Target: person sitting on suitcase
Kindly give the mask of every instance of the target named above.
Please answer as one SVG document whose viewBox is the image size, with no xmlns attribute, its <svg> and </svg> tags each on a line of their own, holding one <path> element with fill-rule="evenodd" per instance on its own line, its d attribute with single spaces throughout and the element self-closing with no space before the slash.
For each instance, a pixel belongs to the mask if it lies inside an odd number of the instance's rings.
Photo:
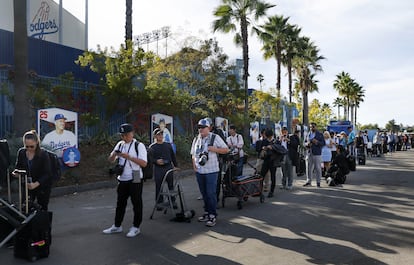
<svg viewBox="0 0 414 265">
<path fill-rule="evenodd" d="M 348 161 L 346 157 L 346 151 L 344 147 L 340 145 L 339 145 L 337 149 L 337 154 L 331 165 L 332 166 L 328 169 L 327 178 L 326 180 L 329 186 L 335 186 L 339 184 L 344 184 L 346 179 L 346 175 L 349 174 L 350 170 L 349 171 Z"/>
<path fill-rule="evenodd" d="M 36 131 L 32 130 L 25 133 L 23 137 L 23 141 L 24 147 L 19 149 L 17 153 L 17 157 L 14 171 L 11 173 L 16 177 L 20 177 L 20 170 L 26 171 L 28 180 L 26 185 L 29 191 L 28 193 L 31 204 L 36 201 L 42 210 L 47 211 L 50 197 L 52 183 L 51 168 L 49 157 L 46 151 L 42 150 L 40 146 L 40 140 Z"/>
<path fill-rule="evenodd" d="M 158 198 L 157 204 L 163 203 L 164 199 L 163 196 L 159 196 L 163 179 L 167 171 L 173 168 L 178 166 L 175 154 L 170 143 L 164 142 L 163 136 L 163 132 L 160 128 L 156 128 L 153 132 L 153 136 L 157 140 L 149 146 L 149 150 L 150 159 L 154 165 L 154 169 L 155 191 L 155 195 L 156 201 Z M 170 191 L 174 190 L 173 172 L 170 172 L 166 178 L 166 182 Z M 173 197 L 172 200 L 173 206 L 176 210 L 177 206 Z M 160 206 L 161 207 L 157 207 L 157 210 L 161 210 L 164 208 Z"/>
</svg>

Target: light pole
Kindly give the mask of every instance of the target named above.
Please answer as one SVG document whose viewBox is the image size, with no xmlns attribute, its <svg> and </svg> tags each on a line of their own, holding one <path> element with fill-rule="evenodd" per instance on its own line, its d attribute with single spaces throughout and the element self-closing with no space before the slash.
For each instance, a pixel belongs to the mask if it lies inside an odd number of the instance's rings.
<svg viewBox="0 0 414 265">
<path fill-rule="evenodd" d="M 147 53 L 149 50 L 149 44 L 153 42 L 156 42 L 156 52 L 158 56 L 158 41 L 162 39 L 166 39 L 166 55 L 165 55 L 167 58 L 167 40 L 170 35 L 170 27 L 166 26 L 165 26 L 160 29 L 153 30 L 152 32 L 148 32 L 140 34 L 141 35 L 134 36 L 134 38 L 138 47 L 142 47 L 142 45 L 146 44 L 147 46 Z"/>
</svg>

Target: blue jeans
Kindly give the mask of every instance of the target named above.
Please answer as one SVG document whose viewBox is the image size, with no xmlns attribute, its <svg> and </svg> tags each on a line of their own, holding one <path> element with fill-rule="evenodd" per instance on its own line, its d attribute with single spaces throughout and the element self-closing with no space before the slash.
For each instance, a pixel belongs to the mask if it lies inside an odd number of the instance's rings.
<svg viewBox="0 0 414 265">
<path fill-rule="evenodd" d="M 239 176 L 243 175 L 243 166 L 244 166 L 243 162 L 244 158 L 242 157 L 241 156 L 237 163 L 237 170 L 238 168 L 237 176 Z"/>
<path fill-rule="evenodd" d="M 217 215 L 216 211 L 217 203 L 217 196 L 216 192 L 217 184 L 218 173 L 220 172 L 216 172 L 205 174 L 201 174 L 197 172 L 196 174 L 198 185 L 204 201 L 204 208 L 207 213 L 215 216 Z"/>
</svg>

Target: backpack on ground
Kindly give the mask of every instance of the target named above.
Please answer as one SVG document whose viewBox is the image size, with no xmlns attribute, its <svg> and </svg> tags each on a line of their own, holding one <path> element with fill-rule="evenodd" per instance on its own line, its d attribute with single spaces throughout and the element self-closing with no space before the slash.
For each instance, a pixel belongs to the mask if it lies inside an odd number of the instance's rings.
<svg viewBox="0 0 414 265">
<path fill-rule="evenodd" d="M 348 162 L 348 167 L 350 171 L 355 171 L 356 169 L 356 160 L 354 156 L 350 155 L 349 155 L 346 157 Z"/>
<path fill-rule="evenodd" d="M 61 177 L 62 172 L 61 168 L 61 164 L 58 157 L 57 156 L 54 152 L 44 149 L 43 150 L 48 154 L 49 158 L 51 167 L 51 172 L 52 182 L 54 183 L 58 181 Z"/>
</svg>

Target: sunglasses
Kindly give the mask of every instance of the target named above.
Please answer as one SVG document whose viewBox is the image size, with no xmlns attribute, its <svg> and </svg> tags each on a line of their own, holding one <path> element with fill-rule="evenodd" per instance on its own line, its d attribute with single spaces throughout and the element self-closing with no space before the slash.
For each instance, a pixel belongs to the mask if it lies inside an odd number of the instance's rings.
<svg viewBox="0 0 414 265">
<path fill-rule="evenodd" d="M 33 149 L 37 147 L 33 145 L 29 145 L 25 147 L 28 149 Z"/>
</svg>

